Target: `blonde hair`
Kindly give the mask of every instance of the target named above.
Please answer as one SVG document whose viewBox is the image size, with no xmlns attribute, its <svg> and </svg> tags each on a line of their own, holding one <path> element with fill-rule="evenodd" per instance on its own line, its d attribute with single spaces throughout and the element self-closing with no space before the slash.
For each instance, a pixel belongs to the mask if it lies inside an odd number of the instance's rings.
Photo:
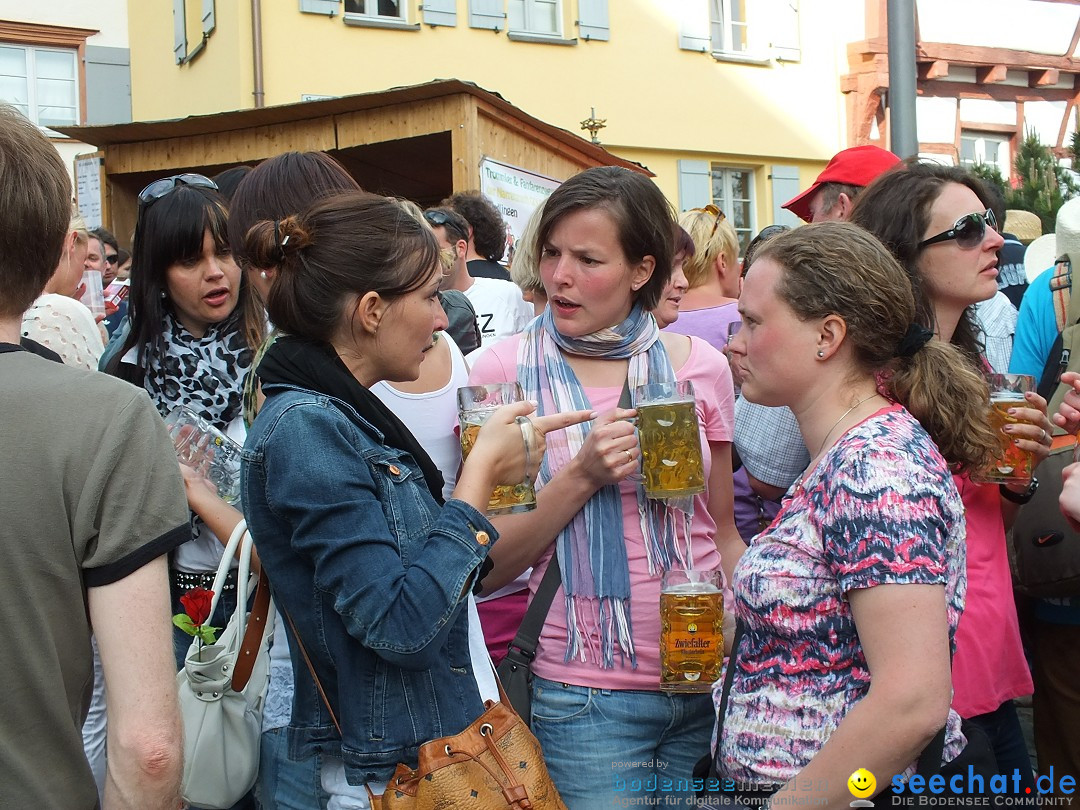
<svg viewBox="0 0 1080 810">
<path fill-rule="evenodd" d="M 539 271 L 539 246 L 537 242 L 537 235 L 546 200 L 535 209 L 516 244 L 514 256 L 509 269 L 511 279 L 525 293 L 531 292 L 546 295 Z"/>
<path fill-rule="evenodd" d="M 68 231 L 76 233 L 76 238 L 79 243 L 84 243 L 88 241 L 89 237 L 89 231 L 83 217 L 77 212 L 73 212 L 70 219 Z"/>
<path fill-rule="evenodd" d="M 739 248 L 738 237 L 733 227 L 726 218 L 718 220 L 712 213 L 699 209 L 682 212 L 678 219 L 679 224 L 691 237 L 695 246 L 694 254 L 685 261 L 683 271 L 691 289 L 701 286 L 707 282 L 714 272 L 714 267 L 717 257 L 722 255 L 728 270 L 738 273 L 737 265 Z"/>
</svg>

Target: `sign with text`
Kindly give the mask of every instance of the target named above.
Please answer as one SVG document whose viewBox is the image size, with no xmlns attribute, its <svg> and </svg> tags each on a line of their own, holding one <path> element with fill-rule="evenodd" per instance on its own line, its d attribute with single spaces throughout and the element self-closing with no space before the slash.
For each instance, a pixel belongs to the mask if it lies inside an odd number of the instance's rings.
<svg viewBox="0 0 1080 810">
<path fill-rule="evenodd" d="M 561 183 L 551 178 L 489 159 L 484 157 L 480 162 L 481 190 L 498 208 L 508 226 L 508 249 L 513 247 L 533 213 Z"/>
<path fill-rule="evenodd" d="M 76 190 L 78 211 L 84 220 L 88 229 L 100 228 L 104 223 L 103 198 L 103 152 L 75 156 L 75 168 Z"/>
</svg>

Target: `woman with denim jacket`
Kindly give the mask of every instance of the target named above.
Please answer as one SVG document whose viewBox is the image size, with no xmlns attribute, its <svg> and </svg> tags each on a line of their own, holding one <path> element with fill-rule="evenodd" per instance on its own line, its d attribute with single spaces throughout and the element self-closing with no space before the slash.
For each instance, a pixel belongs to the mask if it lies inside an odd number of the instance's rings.
<svg viewBox="0 0 1080 810">
<path fill-rule="evenodd" d="M 435 332 L 447 326 L 437 295 L 442 275 L 438 245 L 432 232 L 386 198 L 355 191 L 320 200 L 298 217 L 257 223 L 244 240 L 253 265 L 279 268 L 267 302 L 269 318 L 283 334 L 267 351 L 258 369 L 266 399 L 247 437 L 242 478 L 245 512 L 278 606 L 288 615 L 295 685 L 289 749 L 296 758 L 323 755 L 322 782 L 333 808 L 364 808 L 384 787 L 399 761 L 416 766 L 419 746 L 431 739 L 460 732 L 481 714 L 495 682 L 478 685 L 464 604 L 498 535 L 483 513 L 493 487 L 533 475 L 544 448 L 543 432 L 587 419 L 588 411 L 527 420 L 532 406 L 526 402 L 498 409 L 481 431 L 451 498 L 443 503 L 441 474 L 407 428 L 368 390 L 375 382 L 414 380 Z M 303 658 L 301 645 L 318 679 L 316 683 Z"/>
</svg>

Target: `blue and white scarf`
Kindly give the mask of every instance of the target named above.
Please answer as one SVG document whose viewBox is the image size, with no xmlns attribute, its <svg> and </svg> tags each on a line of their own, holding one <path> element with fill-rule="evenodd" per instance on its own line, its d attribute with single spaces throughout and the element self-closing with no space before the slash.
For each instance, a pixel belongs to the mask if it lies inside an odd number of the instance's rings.
<svg viewBox="0 0 1080 810">
<path fill-rule="evenodd" d="M 591 653 L 604 669 L 613 669 L 616 643 L 623 661 L 628 657 L 633 668 L 637 667 L 629 612 L 630 588 L 627 552 L 623 528 L 621 497 L 618 485 L 607 485 L 593 495 L 556 538 L 567 611 L 567 644 L 565 660 L 587 661 L 588 625 L 598 626 L 601 649 Z M 517 374 L 526 398 L 537 402 L 539 414 L 592 409 L 586 394 L 563 354 L 612 359 L 629 359 L 628 381 L 631 391 L 640 384 L 674 382 L 674 372 L 654 317 L 638 305 L 621 324 L 578 338 L 565 337 L 557 331 L 549 308 L 523 331 L 518 356 Z M 685 553 L 679 549 L 675 539 L 675 510 L 662 502 L 647 500 L 639 483 L 637 494 L 638 508 L 651 575 L 670 568 L 673 561 L 689 565 L 689 532 Z M 579 452 L 592 426 L 584 422 L 547 436 L 547 451 L 536 481 L 540 489 Z"/>
</svg>

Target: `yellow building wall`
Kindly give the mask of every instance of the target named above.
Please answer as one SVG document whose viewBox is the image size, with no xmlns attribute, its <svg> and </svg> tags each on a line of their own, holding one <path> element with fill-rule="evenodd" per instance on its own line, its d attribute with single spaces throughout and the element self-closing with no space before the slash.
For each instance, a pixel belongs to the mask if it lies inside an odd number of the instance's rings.
<svg viewBox="0 0 1080 810">
<path fill-rule="evenodd" d="M 844 101 L 838 77 L 846 71 L 846 43 L 862 36 L 863 0 L 803 0 L 800 24 L 802 61 L 754 65 L 716 60 L 711 54 L 680 50 L 678 9 L 690 0 L 609 0 L 610 41 L 579 41 L 573 46 L 512 41 L 505 32 L 469 28 L 468 0 L 458 0 L 456 28 L 421 26 L 419 31 L 350 26 L 337 17 L 300 13 L 297 0 L 262 0 L 262 22 L 266 105 L 297 103 L 303 94 L 337 96 L 452 77 L 476 83 L 538 118 L 576 133 L 592 107 L 607 124 L 598 137 L 614 153 L 640 161 L 657 174 L 657 182 L 673 202 L 677 200 L 677 160 L 684 157 L 756 167 L 758 228 L 772 221 L 767 175 L 770 164 L 799 165 L 801 186 L 806 188 L 832 154 L 847 145 Z M 172 18 L 162 4 L 130 0 L 133 108 L 136 120 L 151 120 L 253 106 L 250 2 L 217 2 L 217 28 L 202 54 L 189 65 L 175 66 L 172 56 Z M 574 38 L 577 0 L 562 0 L 563 36 Z M 409 3 L 412 23 L 420 21 L 416 4 Z"/>
</svg>

